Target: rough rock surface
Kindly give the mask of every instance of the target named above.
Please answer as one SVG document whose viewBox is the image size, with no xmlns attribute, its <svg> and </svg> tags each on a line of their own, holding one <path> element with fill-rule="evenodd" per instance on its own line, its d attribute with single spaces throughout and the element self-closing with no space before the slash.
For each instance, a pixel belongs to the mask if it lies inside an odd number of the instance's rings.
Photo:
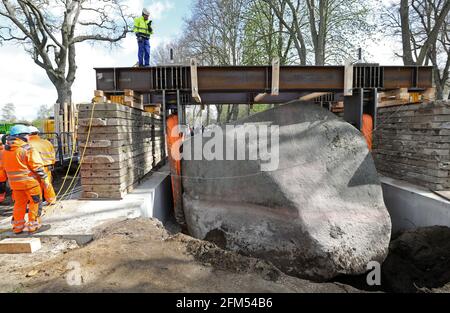
<svg viewBox="0 0 450 313">
<path fill-rule="evenodd" d="M 450 228 L 442 226 L 435 226 L 416 229 L 405 232 L 391 242 L 388 256 L 382 267 L 382 283 L 388 291 L 399 292 L 429 292 L 435 288 L 437 292 L 444 291 L 449 292 L 450 280 Z M 448 287 L 443 287 L 446 283 Z"/>
<path fill-rule="evenodd" d="M 183 160 L 183 204 L 189 231 L 195 237 L 212 241 L 221 247 L 270 261 L 284 272 L 301 277 L 321 281 L 330 279 L 340 274 L 359 274 L 365 272 L 369 261 L 383 261 L 387 254 L 391 230 L 391 221 L 383 201 L 381 187 L 374 164 L 363 137 L 356 129 L 329 112 L 311 103 L 294 102 L 254 115 L 237 123 L 246 125 L 243 132 L 224 132 L 223 141 L 231 140 L 237 146 L 248 127 L 263 125 L 279 125 L 279 161 L 277 169 L 272 171 L 261 171 L 261 164 L 267 164 L 267 156 L 276 149 L 254 160 L 233 161 L 229 160 Z M 249 151 L 258 151 L 258 145 L 265 142 L 267 136 L 260 136 L 257 140 L 247 138 L 244 145 Z M 196 136 L 184 143 L 184 153 L 194 146 L 201 136 Z M 210 137 L 217 131 L 213 129 L 204 133 L 205 137 Z M 208 150 L 212 145 L 204 137 L 203 144 Z"/>
</svg>

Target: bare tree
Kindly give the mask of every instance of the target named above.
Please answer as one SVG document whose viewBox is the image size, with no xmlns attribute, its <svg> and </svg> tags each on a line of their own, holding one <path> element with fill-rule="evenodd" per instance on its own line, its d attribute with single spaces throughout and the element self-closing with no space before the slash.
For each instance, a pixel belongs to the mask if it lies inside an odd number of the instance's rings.
<svg viewBox="0 0 450 313">
<path fill-rule="evenodd" d="M 292 52 L 294 45 L 294 32 L 289 32 L 277 17 L 275 10 L 263 0 L 256 0 L 250 2 L 249 8 L 245 16 L 244 36 L 243 45 L 244 45 L 243 54 L 243 64 L 254 65 L 261 65 L 270 64 L 275 57 L 279 58 L 282 65 L 296 63 L 298 63 L 298 57 L 301 53 L 296 54 Z M 286 3 L 284 1 L 277 10 L 282 15 L 286 15 Z"/>
<path fill-rule="evenodd" d="M 383 15 L 383 19 L 386 27 L 389 31 L 388 33 L 396 37 L 400 37 L 402 42 L 402 54 L 397 55 L 402 58 L 405 65 L 433 65 L 434 69 L 434 78 L 437 91 L 437 98 L 442 100 L 445 87 L 449 79 L 450 61 L 450 32 L 449 28 L 450 22 L 450 0 L 401 0 L 400 3 L 387 7 Z"/>
<path fill-rule="evenodd" d="M 125 12 L 126 8 L 122 5 L 120 0 L 104 0 L 100 1 L 80 0 L 1 0 L 0 7 L 0 43 L 12 42 L 21 44 L 31 56 L 34 62 L 44 70 L 56 89 L 58 95 L 57 104 L 71 103 L 72 86 L 76 77 L 76 45 L 83 42 L 102 42 L 112 44 L 116 43 L 125 38 L 130 29 L 130 18 Z"/>
<path fill-rule="evenodd" d="M 184 48 L 183 44 L 177 41 L 173 41 L 162 44 L 157 48 L 153 50 L 153 60 L 155 60 L 156 64 L 160 65 L 165 64 L 171 64 L 171 60 L 175 64 L 189 65 L 190 56 L 185 53 L 189 52 Z M 171 49 L 173 52 L 173 60 L 170 59 L 170 53 Z"/>
<path fill-rule="evenodd" d="M 6 103 L 2 108 L 1 116 L 3 121 L 10 122 L 15 122 L 17 118 L 16 117 L 16 109 L 14 104 L 12 103 Z"/>
<path fill-rule="evenodd" d="M 305 27 L 307 26 L 307 22 L 306 15 L 300 13 L 302 7 L 303 1 L 301 0 L 297 0 L 293 1 L 289 0 L 262 0 L 269 5 L 274 12 L 280 23 L 282 25 L 287 29 L 287 31 L 293 40 L 298 56 L 301 65 L 307 65 L 307 44 L 305 38 Z"/>
<path fill-rule="evenodd" d="M 342 63 L 356 48 L 360 43 L 373 34 L 376 28 L 370 17 L 372 10 L 370 2 L 363 0 L 263 0 L 271 6 L 282 23 L 290 33 L 294 35 L 296 39 L 295 44 L 302 64 L 306 64 L 309 59 L 308 53 L 312 51 L 314 57 L 312 63 L 316 65 L 322 65 L 334 63 Z M 284 14 L 280 9 L 284 4 L 288 9 Z"/>
</svg>

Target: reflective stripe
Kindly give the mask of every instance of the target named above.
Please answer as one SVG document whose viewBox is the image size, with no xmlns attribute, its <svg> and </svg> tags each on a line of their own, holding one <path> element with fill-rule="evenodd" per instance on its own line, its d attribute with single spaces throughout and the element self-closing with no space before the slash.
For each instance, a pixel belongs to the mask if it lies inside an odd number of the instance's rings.
<svg viewBox="0 0 450 313">
<path fill-rule="evenodd" d="M 11 224 L 13 225 L 24 224 L 25 223 L 25 219 L 17 221 L 12 221 Z"/>
<path fill-rule="evenodd" d="M 7 171 L 7 174 L 10 175 L 14 176 L 15 175 L 27 175 L 31 173 L 31 171 L 29 170 L 24 170 L 20 171 Z"/>
<path fill-rule="evenodd" d="M 27 181 L 31 180 L 35 180 L 35 178 L 30 176 L 26 177 L 9 177 L 9 181 L 12 182 Z"/>
<path fill-rule="evenodd" d="M 16 230 L 21 230 L 25 228 L 25 224 L 24 224 L 17 226 L 13 226 L 13 229 Z"/>
</svg>

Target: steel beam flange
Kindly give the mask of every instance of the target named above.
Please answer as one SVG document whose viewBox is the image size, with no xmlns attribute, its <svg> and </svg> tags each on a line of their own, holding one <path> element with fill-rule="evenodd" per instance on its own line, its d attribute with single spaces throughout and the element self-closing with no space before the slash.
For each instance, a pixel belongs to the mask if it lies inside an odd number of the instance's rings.
<svg viewBox="0 0 450 313">
<path fill-rule="evenodd" d="M 192 58 L 190 62 L 191 81 L 192 91 L 192 97 L 197 103 L 201 103 L 201 98 L 199 94 L 198 82 L 198 78 L 197 67 L 198 67 L 197 60 L 194 58 Z"/>
<path fill-rule="evenodd" d="M 272 96 L 276 96 L 279 95 L 279 90 L 280 90 L 279 86 L 280 78 L 280 60 L 279 58 L 275 58 L 272 62 L 272 87 L 271 94 Z"/>
</svg>

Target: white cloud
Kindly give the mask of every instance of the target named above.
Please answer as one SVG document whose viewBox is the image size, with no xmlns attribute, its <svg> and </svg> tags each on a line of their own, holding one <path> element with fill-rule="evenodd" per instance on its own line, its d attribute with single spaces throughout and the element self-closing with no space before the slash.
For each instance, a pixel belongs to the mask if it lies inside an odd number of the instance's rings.
<svg viewBox="0 0 450 313">
<path fill-rule="evenodd" d="M 56 90 L 49 80 L 44 70 L 37 66 L 21 46 L 5 46 L 0 47 L 0 107 L 4 104 L 11 102 L 16 105 L 16 116 L 20 119 L 33 120 L 41 104 L 53 105 L 57 98 Z M 129 34 L 127 38 L 121 42 L 121 46 L 113 49 L 100 45 L 94 46 L 84 43 L 77 46 L 77 71 L 76 80 L 73 87 L 73 99 L 76 103 L 88 101 L 92 98 L 95 87 L 95 74 L 94 67 L 112 67 L 133 66 L 137 61 L 137 44 L 133 34 Z M 160 20 L 166 17 L 167 12 L 173 8 L 173 3 L 167 1 L 154 1 L 148 6 L 152 19 Z M 144 4 L 144 0 L 129 0 L 125 3 L 133 13 L 140 14 Z M 151 40 L 152 49 L 157 48 L 160 44 L 169 39 L 156 35 Z"/>
</svg>

